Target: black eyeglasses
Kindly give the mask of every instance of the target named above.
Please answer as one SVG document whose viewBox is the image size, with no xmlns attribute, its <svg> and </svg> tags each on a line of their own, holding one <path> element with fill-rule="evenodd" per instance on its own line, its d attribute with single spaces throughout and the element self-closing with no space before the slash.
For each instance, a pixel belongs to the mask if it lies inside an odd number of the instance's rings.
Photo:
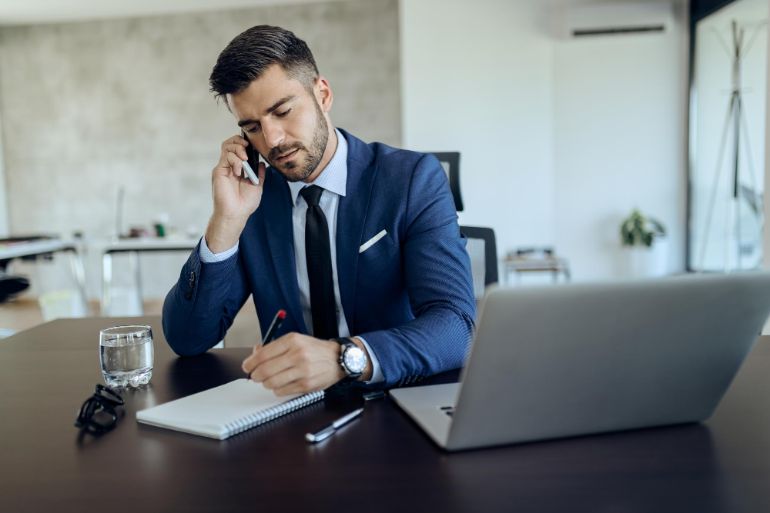
<svg viewBox="0 0 770 513">
<path fill-rule="evenodd" d="M 119 419 L 116 407 L 124 405 L 124 401 L 120 395 L 110 388 L 97 383 L 95 393 L 84 402 L 80 409 L 74 425 L 80 429 L 95 434 L 100 434 L 113 428 Z"/>
</svg>

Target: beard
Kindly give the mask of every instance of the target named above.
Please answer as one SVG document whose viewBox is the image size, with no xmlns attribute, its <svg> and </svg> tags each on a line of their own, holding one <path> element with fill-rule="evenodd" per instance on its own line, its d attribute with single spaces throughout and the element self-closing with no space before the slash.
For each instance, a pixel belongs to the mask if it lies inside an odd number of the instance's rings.
<svg viewBox="0 0 770 513">
<path fill-rule="evenodd" d="M 305 181 L 315 170 L 322 158 L 328 142 L 329 135 L 327 122 L 318 104 L 314 102 L 316 113 L 316 122 L 312 140 L 309 148 L 299 142 L 284 146 L 272 148 L 268 156 L 271 163 L 289 182 Z M 306 154 L 305 158 L 279 165 L 272 162 L 279 156 L 294 150 L 304 150 Z"/>
</svg>

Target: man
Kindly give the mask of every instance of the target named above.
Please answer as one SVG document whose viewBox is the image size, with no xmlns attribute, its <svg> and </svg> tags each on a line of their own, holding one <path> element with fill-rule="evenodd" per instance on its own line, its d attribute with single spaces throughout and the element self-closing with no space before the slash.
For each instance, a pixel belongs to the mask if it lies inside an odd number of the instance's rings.
<svg viewBox="0 0 770 513">
<path fill-rule="evenodd" d="M 329 82 L 319 74 L 309 47 L 292 33 L 279 27 L 256 26 L 239 35 L 222 51 L 210 76 L 211 90 L 224 100 L 243 132 L 222 142 L 220 159 L 212 174 L 214 208 L 204 237 L 183 267 L 179 281 L 167 295 L 163 311 L 163 329 L 171 348 L 180 355 L 200 354 L 220 341 L 249 295 L 253 295 L 263 334 L 281 308 L 288 313 L 273 343 L 257 346 L 242 365 L 249 377 L 281 395 L 324 389 L 344 380 L 383 387 L 412 382 L 427 375 L 462 366 L 474 324 L 475 306 L 469 260 L 460 235 L 454 205 L 445 175 L 436 158 L 375 143 L 366 144 L 345 131 L 334 128 L 328 115 L 334 99 Z M 252 147 L 271 165 L 258 165 L 258 186 L 242 176 L 242 163 Z"/>
</svg>

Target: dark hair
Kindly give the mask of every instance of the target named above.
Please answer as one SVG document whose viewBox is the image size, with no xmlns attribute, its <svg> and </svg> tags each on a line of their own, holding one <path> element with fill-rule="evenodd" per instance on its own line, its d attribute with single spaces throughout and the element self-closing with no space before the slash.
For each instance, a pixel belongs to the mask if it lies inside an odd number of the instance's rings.
<svg viewBox="0 0 770 513">
<path fill-rule="evenodd" d="M 209 78 L 211 92 L 215 93 L 216 98 L 241 91 L 248 87 L 251 82 L 259 78 L 270 65 L 279 64 L 291 78 L 299 80 L 310 91 L 319 73 L 313 55 L 305 42 L 294 35 L 291 31 L 278 27 L 266 25 L 259 25 L 248 29 L 233 39 L 220 54 Z"/>
</svg>

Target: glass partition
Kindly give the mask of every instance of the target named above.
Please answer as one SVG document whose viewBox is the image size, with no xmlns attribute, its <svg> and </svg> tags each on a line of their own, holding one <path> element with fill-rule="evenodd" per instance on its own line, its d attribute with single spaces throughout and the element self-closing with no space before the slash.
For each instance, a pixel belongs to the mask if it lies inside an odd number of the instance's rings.
<svg viewBox="0 0 770 513">
<path fill-rule="evenodd" d="M 695 21 L 692 34 L 693 43 L 689 131 L 689 188 L 688 269 L 698 271 L 726 271 L 758 268 L 762 261 L 762 245 L 765 147 L 766 135 L 768 0 L 736 0 Z"/>
</svg>

